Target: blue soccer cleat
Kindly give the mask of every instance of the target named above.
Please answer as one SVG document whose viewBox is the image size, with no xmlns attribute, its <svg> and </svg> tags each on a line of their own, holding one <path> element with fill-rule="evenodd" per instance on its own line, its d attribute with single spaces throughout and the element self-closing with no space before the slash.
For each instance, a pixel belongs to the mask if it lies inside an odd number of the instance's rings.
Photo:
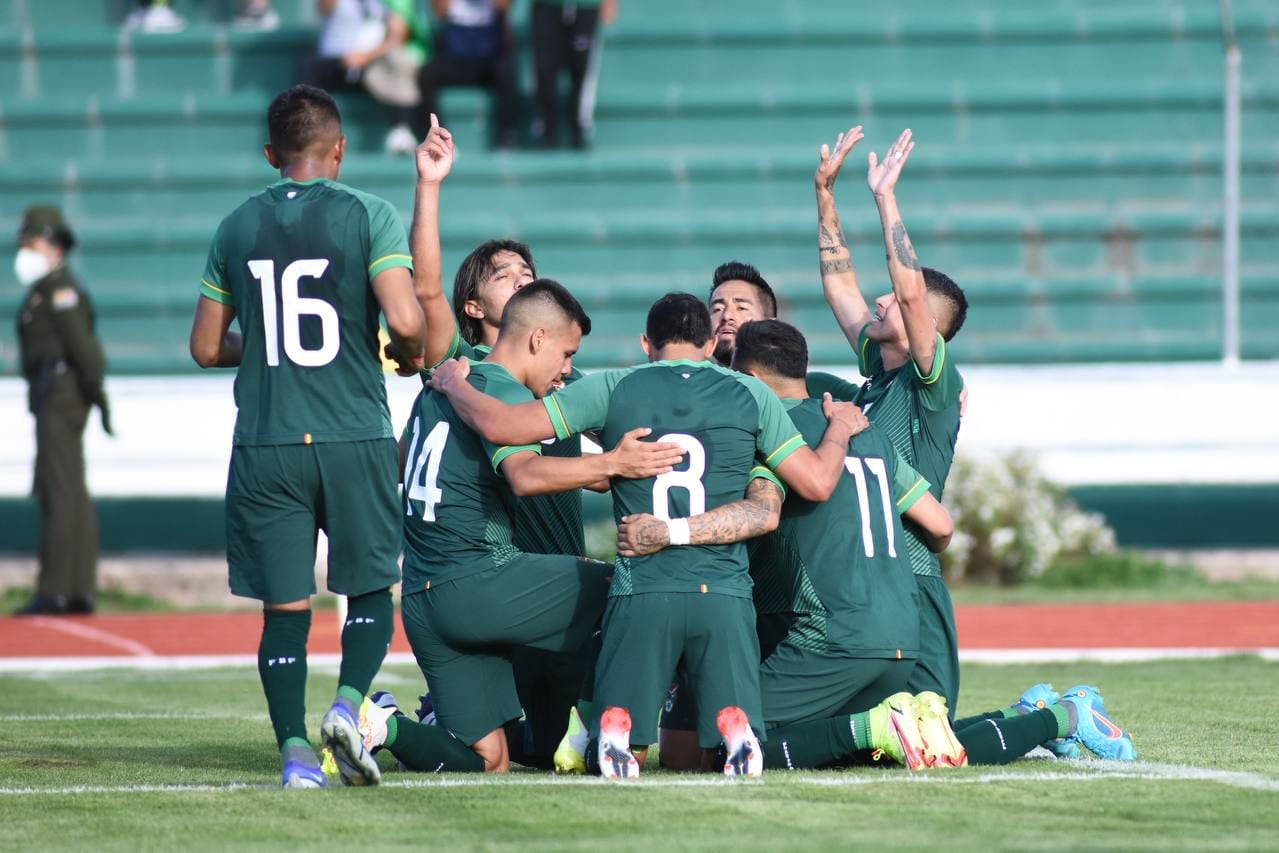
<svg viewBox="0 0 1279 853">
<path fill-rule="evenodd" d="M 1075 729 L 1073 737 L 1098 757 L 1109 760 L 1122 761 L 1131 761 L 1136 759 L 1135 749 L 1130 735 L 1119 728 L 1106 712 L 1101 695 L 1095 686 L 1079 685 L 1065 692 L 1060 699 L 1060 703 L 1069 705 L 1074 709 Z"/>
<path fill-rule="evenodd" d="M 359 721 L 342 701 L 335 701 L 323 717 L 321 725 L 321 736 L 337 765 L 343 784 L 361 786 L 379 784 L 381 774 L 377 763 L 365 745 L 363 735 L 360 730 Z"/>
<path fill-rule="evenodd" d="M 1027 713 L 1048 708 L 1059 702 L 1059 694 L 1053 690 L 1051 684 L 1041 683 L 1030 686 L 1012 706 L 1020 713 Z M 1078 741 L 1073 738 L 1055 738 L 1040 744 L 1057 758 L 1078 759 L 1084 757 Z"/>
<path fill-rule="evenodd" d="M 419 707 L 415 710 L 415 714 L 419 722 L 425 725 L 436 725 L 437 721 L 432 698 L 429 690 L 419 697 Z"/>
<path fill-rule="evenodd" d="M 327 787 L 327 780 L 325 774 L 318 765 L 312 765 L 296 760 L 285 760 L 282 777 L 282 786 L 286 789 L 299 789 L 322 788 Z"/>
</svg>

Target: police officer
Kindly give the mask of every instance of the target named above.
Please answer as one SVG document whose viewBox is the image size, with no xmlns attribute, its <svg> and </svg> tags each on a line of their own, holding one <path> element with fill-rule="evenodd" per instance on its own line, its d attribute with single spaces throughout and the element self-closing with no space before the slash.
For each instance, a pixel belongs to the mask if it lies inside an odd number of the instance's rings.
<svg viewBox="0 0 1279 853">
<path fill-rule="evenodd" d="M 15 276 L 28 291 L 17 317 L 22 369 L 29 385 L 29 406 L 36 419 L 36 455 L 34 489 L 40 509 L 39 575 L 35 596 L 19 615 L 89 613 L 94 609 L 98 544 L 97 516 L 86 486 L 82 436 L 91 406 L 98 405 L 104 430 L 111 435 L 109 408 L 103 388 L 105 365 L 102 348 L 94 333 L 94 316 L 88 295 L 65 265 L 65 257 L 76 241 L 56 206 L 34 206 L 25 211 L 18 235 L 19 248 L 14 263 Z"/>
</svg>

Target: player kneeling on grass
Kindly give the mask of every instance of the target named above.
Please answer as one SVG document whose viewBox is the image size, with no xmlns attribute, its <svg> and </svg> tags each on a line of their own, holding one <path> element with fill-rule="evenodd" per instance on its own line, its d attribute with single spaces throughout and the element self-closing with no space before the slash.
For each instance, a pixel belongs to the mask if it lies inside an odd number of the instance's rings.
<svg viewBox="0 0 1279 853">
<path fill-rule="evenodd" d="M 403 436 L 405 557 L 402 608 L 405 630 L 431 692 L 437 726 L 411 722 L 385 694 L 365 707 L 361 727 L 367 749 L 386 748 L 411 770 L 506 771 L 511 761 L 504 726 L 521 715 L 509 653 L 518 646 L 558 652 L 581 649 L 596 628 L 603 612 L 611 569 L 607 564 L 579 557 L 520 553 L 512 544 L 511 508 L 516 496 L 545 494 L 597 484 L 615 477 L 650 477 L 667 472 L 684 454 L 678 444 L 639 442 L 646 429 L 615 435 L 616 447 L 610 452 L 573 458 L 542 457 L 539 443 L 495 445 L 467 427 L 444 394 L 423 390 Z M 467 385 L 486 398 L 516 403 L 545 396 L 568 371 L 583 335 L 590 332 L 590 320 L 565 287 L 544 278 L 521 289 L 505 306 L 499 339 L 486 360 L 473 366 Z"/>
<path fill-rule="evenodd" d="M 541 402 L 508 407 L 460 382 L 466 363 L 446 363 L 431 380 L 486 440 L 499 444 L 517 444 L 597 430 L 607 444 L 637 425 L 652 425 L 657 441 L 674 441 L 688 452 L 688 461 L 677 471 L 646 479 L 613 480 L 615 516 L 648 513 L 672 521 L 675 545 L 687 545 L 698 514 L 738 499 L 745 491 L 756 459 L 806 499 L 825 500 L 838 483 L 848 439 L 866 423 L 854 406 L 825 402 L 826 439 L 815 451 L 805 444 L 777 398 L 757 380 L 721 367 L 708 360 L 715 345 L 706 306 L 690 294 L 667 294 L 651 307 L 642 344 L 651 362 L 638 367 L 592 374 Z M 645 747 L 656 740 L 656 721 L 667 687 L 679 666 L 705 700 L 697 724 L 699 742 L 707 749 L 728 742 L 725 772 L 758 775 L 761 769 L 758 647 L 743 529 L 761 533 L 776 523 L 779 501 L 763 513 L 745 512 L 728 519 L 698 547 L 673 547 L 653 556 L 617 558 L 605 618 L 593 700 L 602 713 L 588 721 L 597 746 L 582 749 L 587 763 L 608 777 L 633 778 L 638 773 Z"/>
<path fill-rule="evenodd" d="M 904 555 L 901 513 L 907 514 L 940 550 L 947 544 L 954 527 L 947 513 L 928 492 L 928 483 L 899 457 L 884 432 L 872 426 L 846 444 L 843 475 L 829 500 L 815 503 L 797 495 L 786 498 L 778 530 L 752 543 L 751 562 L 759 638 L 763 654 L 760 676 L 763 713 L 770 737 L 764 749 L 766 768 L 813 767 L 863 751 L 879 750 L 911 768 L 962 762 L 962 752 L 954 749 L 944 713 L 920 719 L 934 704 L 903 692 L 920 645 L 913 576 Z M 819 401 L 810 398 L 807 383 L 807 344 L 798 330 L 778 320 L 749 322 L 738 329 L 733 367 L 762 381 L 782 401 L 810 448 L 820 446 L 825 425 Z M 707 763 L 685 729 L 700 696 L 685 682 L 668 704 L 663 720 L 662 761 L 668 768 L 691 769 Z M 626 517 L 619 529 L 619 554 L 647 554 L 669 544 L 663 523 L 649 515 Z M 791 738 L 794 724 L 829 718 L 838 722 L 815 730 L 813 739 Z M 701 530 L 715 528 L 721 508 L 689 521 L 697 529 L 690 541 L 698 545 Z M 755 469 L 756 484 L 782 500 L 784 488 L 763 469 Z"/>
</svg>

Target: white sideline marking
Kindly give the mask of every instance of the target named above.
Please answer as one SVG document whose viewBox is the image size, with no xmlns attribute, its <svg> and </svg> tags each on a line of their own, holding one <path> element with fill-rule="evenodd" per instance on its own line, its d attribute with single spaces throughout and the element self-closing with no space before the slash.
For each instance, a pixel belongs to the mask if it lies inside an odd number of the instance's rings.
<svg viewBox="0 0 1279 853">
<path fill-rule="evenodd" d="M 62 714 L 51 713 L 45 714 L 14 714 L 0 715 L 0 723 L 48 722 L 91 722 L 113 720 L 228 720 L 254 721 L 269 720 L 269 714 L 217 714 L 193 712 L 125 712 L 78 713 Z"/>
<path fill-rule="evenodd" d="M 1090 661 L 1110 663 L 1186 659 L 1206 659 L 1243 655 L 1255 655 L 1266 661 L 1279 661 L 1279 647 L 1243 648 L 1187 648 L 978 649 L 960 651 L 960 662 L 991 664 L 1051 663 Z M 44 674 L 55 672 L 128 669 L 139 670 L 199 670 L 234 667 L 257 667 L 257 655 L 189 655 L 167 656 L 149 654 L 144 656 L 27 657 L 0 657 L 0 674 L 19 673 Z M 308 665 L 317 668 L 339 666 L 340 654 L 308 654 Z M 417 665 L 412 653 L 388 653 L 383 665 Z"/>
<path fill-rule="evenodd" d="M 1205 781 L 1248 790 L 1279 791 L 1279 779 L 1256 773 L 1147 762 L 1116 762 L 1092 760 L 1053 760 L 1063 773 L 1044 770 L 976 773 L 963 770 L 948 770 L 910 774 L 892 771 L 863 775 L 839 773 L 769 771 L 768 778 L 786 778 L 796 783 L 827 787 L 854 787 L 876 785 L 990 784 L 1008 782 L 1095 782 L 1108 779 L 1132 779 L 1152 781 Z M 478 774 L 473 776 L 432 777 L 385 781 L 383 787 L 410 789 L 491 786 L 611 786 L 616 784 L 599 778 L 515 774 L 500 778 Z M 229 783 L 224 785 L 172 785 L 70 786 L 51 788 L 23 787 L 0 787 L 0 796 L 215 792 L 247 790 L 278 790 L 278 785 Z M 767 784 L 715 776 L 691 778 L 646 777 L 627 783 L 627 787 L 682 788 Z"/>
<path fill-rule="evenodd" d="M 63 633 L 102 644 L 137 656 L 150 657 L 155 656 L 152 649 L 131 639 L 100 629 L 70 621 L 45 617 L 28 618 L 27 624 Z"/>
</svg>

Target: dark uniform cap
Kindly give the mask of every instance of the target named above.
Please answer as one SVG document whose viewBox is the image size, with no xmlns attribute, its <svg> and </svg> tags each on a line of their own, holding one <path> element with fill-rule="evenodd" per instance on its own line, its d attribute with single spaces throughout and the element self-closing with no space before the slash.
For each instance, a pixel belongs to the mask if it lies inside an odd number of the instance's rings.
<svg viewBox="0 0 1279 853">
<path fill-rule="evenodd" d="M 58 208 L 52 205 L 34 205 L 25 210 L 18 234 L 18 242 L 33 237 L 43 237 L 58 243 L 67 251 L 75 245 L 74 234 L 65 222 Z"/>
</svg>

